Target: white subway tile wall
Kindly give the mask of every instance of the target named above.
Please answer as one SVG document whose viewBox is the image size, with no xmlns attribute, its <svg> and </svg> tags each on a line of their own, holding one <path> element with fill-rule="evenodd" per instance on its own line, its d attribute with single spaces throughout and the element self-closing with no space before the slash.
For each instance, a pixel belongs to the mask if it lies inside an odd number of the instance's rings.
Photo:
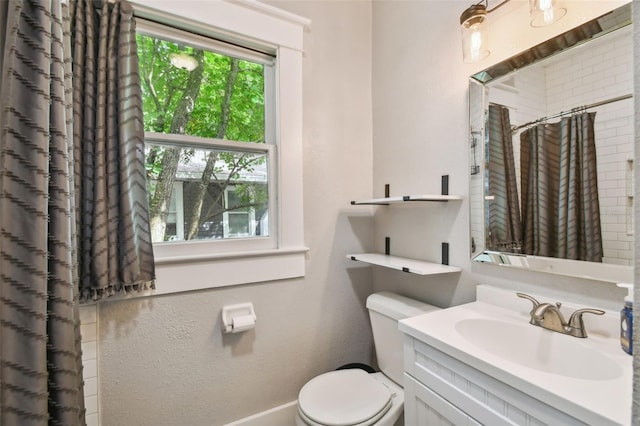
<svg viewBox="0 0 640 426">
<path fill-rule="evenodd" d="M 82 346 L 83 373 L 85 385 L 84 386 L 86 417 L 86 422 L 87 426 L 99 426 L 98 380 L 97 361 L 98 354 L 97 345 L 97 304 L 79 306 L 79 311 L 81 324 Z"/>
</svg>

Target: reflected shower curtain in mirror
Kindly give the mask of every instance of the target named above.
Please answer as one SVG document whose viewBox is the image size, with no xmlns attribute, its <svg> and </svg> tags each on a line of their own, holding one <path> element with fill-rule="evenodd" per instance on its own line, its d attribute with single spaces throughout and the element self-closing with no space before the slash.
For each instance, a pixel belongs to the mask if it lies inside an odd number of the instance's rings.
<svg viewBox="0 0 640 426">
<path fill-rule="evenodd" d="M 502 105 L 490 104 L 489 108 L 487 128 L 489 137 L 488 144 L 488 182 L 488 195 L 492 197 L 489 204 L 487 246 L 491 250 L 519 252 L 521 244 L 521 224 L 513 147 L 512 133 L 508 108 Z"/>
<path fill-rule="evenodd" d="M 6 16 L 6 30 L 0 52 L 3 56 L 0 94 L 0 425 L 85 425 L 78 301 L 82 293 L 86 298 L 105 296 L 117 291 L 142 288 L 153 280 L 154 269 L 148 220 L 143 154 L 144 150 L 134 26 L 131 6 L 126 3 L 88 0 L 70 1 L 68 7 L 59 0 L 0 0 L 0 17 Z"/>
<path fill-rule="evenodd" d="M 561 119 L 560 123 L 540 124 L 521 133 L 521 174 L 524 253 L 528 254 L 596 262 L 601 262 L 603 254 L 598 193 L 595 136 L 594 129 L 595 113 L 583 113 Z"/>
</svg>

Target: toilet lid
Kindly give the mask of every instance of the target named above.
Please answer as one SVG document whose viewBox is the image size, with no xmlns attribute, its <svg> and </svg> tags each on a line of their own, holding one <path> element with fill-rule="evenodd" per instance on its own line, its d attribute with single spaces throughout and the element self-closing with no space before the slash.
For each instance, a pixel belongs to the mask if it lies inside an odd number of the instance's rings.
<svg viewBox="0 0 640 426">
<path fill-rule="evenodd" d="M 381 417 L 390 407 L 392 395 L 390 390 L 363 370 L 357 369 L 349 369 L 326 373 L 314 378 L 304 385 L 299 394 L 298 404 L 300 412 L 313 421 L 322 425 L 335 426 L 346 426 L 366 424 L 369 419 Z"/>
</svg>

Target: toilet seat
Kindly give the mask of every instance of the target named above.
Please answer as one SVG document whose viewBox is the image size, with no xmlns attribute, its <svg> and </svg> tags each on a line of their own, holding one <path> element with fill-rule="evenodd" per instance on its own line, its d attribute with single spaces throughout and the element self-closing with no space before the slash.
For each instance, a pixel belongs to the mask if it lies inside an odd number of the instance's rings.
<svg viewBox="0 0 640 426">
<path fill-rule="evenodd" d="M 389 388 L 361 369 L 350 369 L 330 372 L 317 376 L 304 385 L 299 394 L 298 407 L 300 417 L 309 424 L 315 426 L 366 426 L 374 424 L 392 407 L 392 393 Z"/>
</svg>

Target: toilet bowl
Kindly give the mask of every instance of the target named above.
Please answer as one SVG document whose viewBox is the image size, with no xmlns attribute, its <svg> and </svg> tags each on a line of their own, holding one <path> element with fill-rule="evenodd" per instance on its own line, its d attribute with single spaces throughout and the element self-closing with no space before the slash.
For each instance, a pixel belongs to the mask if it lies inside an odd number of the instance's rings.
<svg viewBox="0 0 640 426">
<path fill-rule="evenodd" d="M 355 425 L 364 426 L 372 425 L 381 426 L 394 426 L 403 415 L 404 397 L 403 389 L 382 373 L 375 373 L 371 374 L 359 369 L 333 371 L 314 378 L 305 385 L 300 392 L 298 402 L 298 417 L 295 422 L 297 426 Z"/>
<path fill-rule="evenodd" d="M 378 363 L 383 372 L 369 373 L 357 368 L 340 370 L 325 373 L 313 378 L 303 386 L 299 393 L 296 426 L 403 426 L 404 392 L 402 386 L 403 360 L 402 334 L 398 330 L 398 320 L 440 309 L 439 308 L 388 292 L 374 293 L 367 299 Z"/>
</svg>

